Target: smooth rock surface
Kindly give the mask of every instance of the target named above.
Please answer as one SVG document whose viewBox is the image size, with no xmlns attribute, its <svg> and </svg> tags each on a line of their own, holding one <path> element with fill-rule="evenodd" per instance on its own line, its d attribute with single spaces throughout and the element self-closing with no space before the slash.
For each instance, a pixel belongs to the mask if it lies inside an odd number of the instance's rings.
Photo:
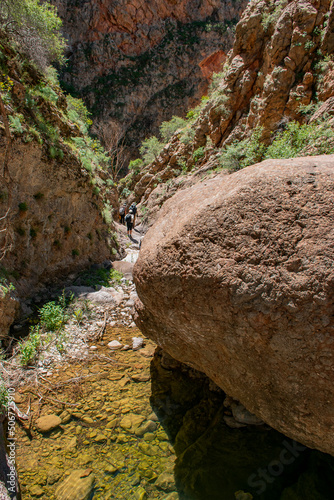
<svg viewBox="0 0 334 500">
<path fill-rule="evenodd" d="M 61 418 L 56 415 L 47 415 L 42 417 L 41 417 L 36 420 L 35 425 L 38 431 L 44 433 L 48 432 L 58 427 L 62 422 Z"/>
<path fill-rule="evenodd" d="M 90 473 L 89 469 L 85 470 L 74 470 L 65 481 L 60 484 L 56 491 L 56 500 L 87 500 L 90 496 L 92 489 L 94 481 L 94 475 Z"/>
<path fill-rule="evenodd" d="M 138 296 L 136 322 L 144 334 L 154 340 L 173 357 L 205 373 L 227 393 L 271 426 L 306 445 L 334 454 L 334 417 L 333 413 L 334 381 L 333 364 L 334 304 L 334 228 L 333 196 L 334 188 L 334 155 L 286 160 L 269 160 L 228 176 L 222 175 L 180 192 L 164 205 L 155 224 L 146 235 L 134 273 Z"/>
</svg>

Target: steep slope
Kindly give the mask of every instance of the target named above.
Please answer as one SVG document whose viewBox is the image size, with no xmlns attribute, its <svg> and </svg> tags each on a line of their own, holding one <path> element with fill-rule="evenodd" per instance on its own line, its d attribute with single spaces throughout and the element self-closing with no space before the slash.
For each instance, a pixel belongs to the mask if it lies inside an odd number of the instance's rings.
<svg viewBox="0 0 334 500">
<path fill-rule="evenodd" d="M 125 136 L 126 144 L 136 149 L 146 136 L 156 133 L 160 123 L 175 114 L 182 114 L 192 105 L 197 103 L 207 88 L 208 80 L 213 71 L 219 71 L 226 52 L 231 48 L 234 36 L 234 28 L 248 0 L 203 1 L 189 0 L 163 2 L 156 0 L 143 1 L 123 0 L 119 2 L 88 0 L 79 3 L 73 0 L 53 0 L 64 23 L 64 32 L 69 41 L 69 64 L 62 77 L 65 85 L 80 94 L 111 141 L 120 140 Z"/>
<path fill-rule="evenodd" d="M 324 116 L 333 114 L 334 81 L 333 76 L 333 42 L 332 38 L 333 8 L 328 0 L 313 1 L 295 0 L 276 2 L 268 0 L 255 0 L 249 4 L 236 28 L 236 40 L 224 66 L 220 84 L 207 102 L 203 103 L 202 110 L 196 121 L 189 123 L 184 131 L 178 132 L 162 150 L 153 163 L 144 167 L 137 178 L 139 182 L 123 182 L 132 192 L 130 199 L 138 202 L 148 200 L 147 206 L 151 207 L 156 193 L 160 193 L 158 204 L 161 205 L 161 192 L 164 188 L 163 184 L 181 173 L 202 169 L 204 173 L 221 169 L 234 170 L 268 157 L 286 157 L 300 155 L 325 153 L 333 151 L 333 127 L 328 119 L 322 135 L 318 123 Z M 292 143 L 290 150 L 273 151 L 267 147 L 285 131 L 292 133 L 285 140 Z M 298 148 L 298 124 L 309 124 L 310 128 L 305 130 L 305 136 L 309 136 L 309 141 L 304 140 L 305 148 Z M 178 187 L 183 182 L 177 181 Z M 157 205 L 154 201 L 154 212 Z"/>
</svg>

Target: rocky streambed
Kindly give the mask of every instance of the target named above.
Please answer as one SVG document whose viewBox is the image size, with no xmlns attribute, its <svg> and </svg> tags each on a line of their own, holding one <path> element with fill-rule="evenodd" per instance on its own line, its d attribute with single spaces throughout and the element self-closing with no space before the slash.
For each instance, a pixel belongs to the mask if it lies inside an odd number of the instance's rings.
<svg viewBox="0 0 334 500">
<path fill-rule="evenodd" d="M 61 360 L 54 356 L 52 367 L 45 356 L 35 371 L 31 370 L 30 382 L 17 388 L 15 399 L 21 410 L 30 407 L 30 421 L 16 425 L 16 455 L 23 499 L 76 500 L 141 500 L 153 498 L 166 500 L 331 500 L 334 486 L 334 459 L 328 455 L 306 448 L 260 422 L 245 411 L 242 406 L 229 398 L 203 374 L 174 360 L 148 339 L 136 350 L 132 350 L 133 338 L 143 337 L 132 321 L 133 305 L 136 293 L 128 268 L 127 277 L 116 287 L 103 287 L 96 291 L 71 288 L 77 294 L 81 291 L 89 313 L 78 322 L 70 321 L 66 328 L 78 341 L 71 344 L 67 355 Z M 130 261 L 136 259 L 132 250 Z M 118 344 L 120 349 L 109 348 Z"/>
</svg>

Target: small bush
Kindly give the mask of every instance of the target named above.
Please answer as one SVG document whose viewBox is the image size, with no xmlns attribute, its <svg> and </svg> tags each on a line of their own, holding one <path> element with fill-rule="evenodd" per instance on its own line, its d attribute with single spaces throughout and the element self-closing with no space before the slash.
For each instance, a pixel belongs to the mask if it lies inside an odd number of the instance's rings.
<svg viewBox="0 0 334 500">
<path fill-rule="evenodd" d="M 181 142 L 186 145 L 190 144 L 194 139 L 196 131 L 192 127 L 191 129 L 189 125 L 186 129 L 184 129 L 180 139 Z"/>
<path fill-rule="evenodd" d="M 22 202 L 20 203 L 19 203 L 18 207 L 20 212 L 26 212 L 28 210 L 28 206 L 27 203 L 23 202 Z"/>
<path fill-rule="evenodd" d="M 81 283 L 85 286 L 92 286 L 94 287 L 99 286 L 103 286 L 107 287 L 113 284 L 119 284 L 123 277 L 122 273 L 114 269 L 109 270 L 102 268 L 100 269 L 83 272 L 80 276 Z"/>
<path fill-rule="evenodd" d="M 8 405 L 8 391 L 4 381 L 2 375 L 0 375 L 0 412 L 2 413 L 7 409 Z"/>
<path fill-rule="evenodd" d="M 334 131 L 328 123 L 324 121 L 316 123 L 299 125 L 301 124 L 294 121 L 289 123 L 284 131 L 277 134 L 274 140 L 267 150 L 264 158 L 290 158 L 298 156 L 303 156 L 306 148 L 310 149 L 307 154 L 313 155 L 316 154 L 329 154 L 333 152 Z"/>
<path fill-rule="evenodd" d="M 80 253 L 78 249 L 73 249 L 72 252 L 72 257 L 80 256 L 79 255 Z"/>
<path fill-rule="evenodd" d="M 205 149 L 204 147 L 200 147 L 194 151 L 192 157 L 193 161 L 196 163 L 199 159 L 203 158 L 205 153 Z"/>
<path fill-rule="evenodd" d="M 37 192 L 34 196 L 35 200 L 41 200 L 44 196 L 44 194 L 40 192 Z"/>
<path fill-rule="evenodd" d="M 10 128 L 13 132 L 18 134 L 22 134 L 24 133 L 24 129 L 22 124 L 24 120 L 24 118 L 22 114 L 17 114 L 14 116 L 9 115 L 8 119 L 9 117 Z"/>
<path fill-rule="evenodd" d="M 30 332 L 28 338 L 23 341 L 19 342 L 19 350 L 20 362 L 22 366 L 26 366 L 31 364 L 35 359 L 37 355 L 39 348 L 41 344 L 41 335 L 39 326 L 35 326 L 30 328 Z"/>
<path fill-rule="evenodd" d="M 142 142 L 142 146 L 140 148 L 140 152 L 144 162 L 146 166 L 147 165 L 154 161 L 156 157 L 157 157 L 164 146 L 164 144 L 159 141 L 157 137 L 153 136 Z"/>
<path fill-rule="evenodd" d="M 160 134 L 162 138 L 165 143 L 168 143 L 171 138 L 176 131 L 180 129 L 183 129 L 187 124 L 186 120 L 178 116 L 173 116 L 171 120 L 163 122 L 162 123 L 160 127 Z"/>
<path fill-rule="evenodd" d="M 262 127 L 257 127 L 254 131 L 251 137 L 242 141 L 233 143 L 220 152 L 218 168 L 226 169 L 231 172 L 233 172 L 245 167 L 256 163 L 262 160 L 264 156 L 266 148 L 265 145 L 260 142 L 260 138 L 262 133 Z"/>
<path fill-rule="evenodd" d="M 61 329 L 64 324 L 68 319 L 63 306 L 53 301 L 47 303 L 41 308 L 39 313 L 40 319 L 40 324 L 48 331 L 55 331 Z"/>
<path fill-rule="evenodd" d="M 143 166 L 144 164 L 143 160 L 139 158 L 138 159 L 130 161 L 128 168 L 131 172 L 132 170 L 134 174 L 138 174 Z"/>
</svg>

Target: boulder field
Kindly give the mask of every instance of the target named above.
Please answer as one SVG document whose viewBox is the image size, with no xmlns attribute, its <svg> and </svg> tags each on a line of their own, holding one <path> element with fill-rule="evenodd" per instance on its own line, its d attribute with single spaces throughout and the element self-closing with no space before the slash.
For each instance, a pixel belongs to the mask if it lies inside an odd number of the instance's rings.
<svg viewBox="0 0 334 500">
<path fill-rule="evenodd" d="M 334 209 L 334 155 L 266 161 L 230 175 L 222 174 L 179 192 L 164 204 L 156 221 L 144 238 L 139 258 L 134 268 L 134 277 L 139 297 L 136 307 L 136 323 L 145 335 L 152 339 L 173 357 L 205 373 L 229 395 L 238 400 L 251 412 L 282 433 L 310 447 L 334 454 L 334 413 L 333 409 L 334 383 L 333 359 L 334 349 Z"/>
</svg>

